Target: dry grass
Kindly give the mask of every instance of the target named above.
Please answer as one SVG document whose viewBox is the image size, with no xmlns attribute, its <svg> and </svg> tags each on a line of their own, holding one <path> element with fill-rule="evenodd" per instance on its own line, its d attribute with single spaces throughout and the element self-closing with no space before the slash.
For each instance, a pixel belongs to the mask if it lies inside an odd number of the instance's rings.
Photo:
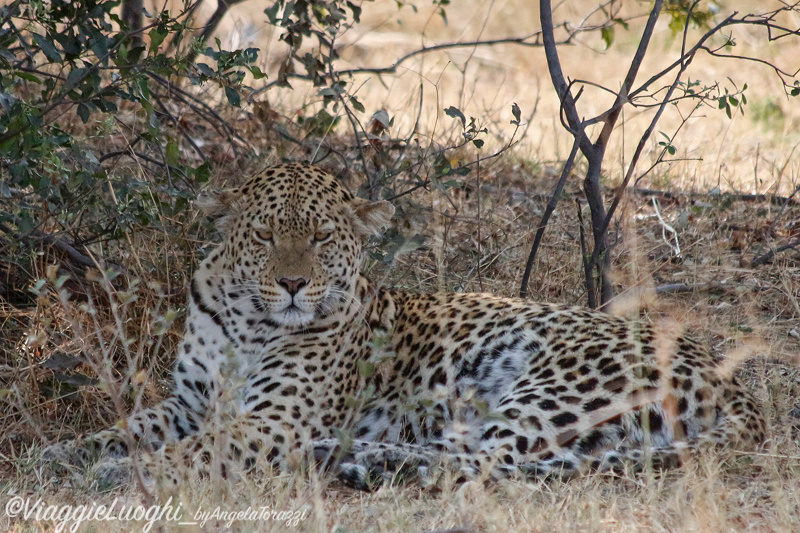
<svg viewBox="0 0 800 533">
<path fill-rule="evenodd" d="M 452 104 L 474 118 L 491 132 L 488 147 L 501 145 L 510 138 L 510 104 L 518 102 L 524 117 L 534 114 L 517 154 L 523 159 L 556 160 L 567 155 L 572 140 L 558 122 L 558 102 L 551 85 L 542 49 L 501 45 L 492 47 L 451 49 L 422 55 L 403 64 L 397 76 L 357 76 L 352 83 L 353 91 L 364 101 L 368 115 L 382 107 L 395 117 L 394 135 L 402 137 L 411 130 L 421 106 L 420 138 L 441 142 L 443 137 L 454 134 L 455 121 L 441 112 Z M 798 180 L 797 159 L 790 156 L 800 141 L 800 108 L 788 99 L 768 68 L 751 62 L 723 60 L 700 54 L 688 72 L 689 78 L 731 89 L 747 84 L 748 111 L 729 120 L 723 112 L 707 107 L 690 120 L 674 143 L 679 148 L 673 163 L 659 168 L 642 183 L 659 188 L 706 191 L 718 187 L 724 191 L 790 192 Z M 399 56 L 426 45 L 525 35 L 539 28 L 538 7 L 526 0 L 472 1 L 467 9 L 450 8 L 446 25 L 432 6 L 420 6 L 418 14 L 408 7 L 398 11 L 394 2 L 377 2 L 366 7 L 362 23 L 339 38 L 342 48 L 342 68 L 381 67 L 391 65 Z M 631 23 L 631 31 L 617 30 L 615 47 L 607 51 L 599 36 L 587 34 L 559 51 L 566 76 L 603 85 L 614 91 L 620 84 L 638 41 L 641 24 Z M 276 42 L 279 33 L 260 22 L 259 7 L 247 3 L 234 8 L 223 34 L 238 45 L 259 45 L 265 68 L 273 73 L 286 54 L 284 44 Z M 652 113 L 628 110 L 617 130 L 607 158 L 606 171 L 612 183 L 618 179 Z M 756 29 L 734 33 L 737 45 L 730 53 L 766 58 L 789 71 L 797 69 L 798 42 L 768 42 Z M 681 46 L 663 19 L 657 27 L 648 56 L 638 77 L 641 82 L 673 61 Z M 302 110 L 304 104 L 317 100 L 316 89 L 299 86 L 292 91 L 272 90 L 259 98 L 282 109 Z M 614 98 L 606 92 L 587 85 L 578 109 L 586 119 L 606 110 Z M 578 24 L 596 3 L 583 0 L 560 3 L 554 18 Z M 670 109 L 660 121 L 658 130 L 672 136 L 689 108 Z M 753 12 L 753 4 L 743 0 L 726 2 L 725 11 Z M 630 15 L 646 13 L 649 4 L 631 3 L 622 13 Z M 651 144 L 652 150 L 641 166 L 645 169 L 655 157 L 655 140 Z M 788 27 L 798 27 L 799 20 L 787 20 Z M 777 5 L 764 5 L 764 12 Z"/>
<path fill-rule="evenodd" d="M 667 476 L 586 477 L 567 483 L 509 481 L 494 485 L 384 487 L 374 494 L 357 493 L 312 475 L 277 474 L 232 485 L 196 480 L 174 495 L 189 517 L 198 509 L 236 511 L 258 506 L 307 512 L 296 527 L 281 521 L 239 521 L 229 531 L 384 531 L 415 532 L 461 528 L 466 531 L 700 531 L 796 531 L 800 513 L 796 492 L 800 486 L 800 262 L 795 251 L 780 252 L 770 264 L 752 268 L 752 258 L 797 236 L 800 209 L 712 196 L 659 201 L 659 215 L 676 229 L 684 259 L 676 261 L 662 235 L 662 227 L 650 200 L 630 195 L 623 204 L 613 251 L 620 313 L 639 314 L 652 321 L 674 319 L 734 362 L 756 356 L 739 370 L 762 404 L 772 424 L 767 452 L 754 456 L 700 457 Z M 526 115 L 538 106 L 527 135 L 518 147 L 470 174 L 461 190 L 421 192 L 403 199 L 408 231 L 429 234 L 425 248 L 399 257 L 391 267 L 369 264 L 371 277 L 414 290 L 484 291 L 515 296 L 533 233 L 558 173 L 557 159 L 565 154 L 568 138 L 557 123 L 555 103 L 540 50 L 501 47 L 425 56 L 383 86 L 376 78 L 354 81 L 369 112 L 383 107 L 396 117 L 395 136 L 404 137 L 417 114 L 419 82 L 425 87 L 420 143 L 446 143 L 459 135 L 441 109 L 454 104 L 490 128 L 488 149 L 507 141 L 510 102 L 518 102 Z M 114 309 L 98 284 L 65 286 L 78 297 L 62 302 L 52 290 L 24 307 L 0 300 L 0 428 L 0 506 L 16 495 L 40 496 L 51 504 L 150 503 L 136 487 L 101 494 L 73 480 L 62 486 L 32 467 L 40 443 L 109 425 L 132 405 L 126 388 L 82 387 L 71 398 L 51 399 L 45 393 L 54 373 L 37 365 L 55 354 L 81 354 L 99 361 L 114 359 L 117 380 L 147 378 L 143 403 L 154 402 L 165 393 L 164 376 L 180 334 L 180 319 L 161 335 L 151 315 L 183 306 L 192 268 L 206 239 L 190 221 L 162 221 L 166 230 L 134 233 L 128 242 L 95 250 L 119 261 L 140 281 L 138 300 Z M 800 167 L 792 149 L 800 142 L 800 110 L 771 89 L 763 70 L 739 63 L 731 73 L 712 61 L 695 65 L 705 82 L 727 77 L 750 84 L 750 110 L 730 121 L 714 109 L 690 123 L 676 143 L 684 160 L 661 168 L 646 179 L 651 187 L 674 191 L 792 192 L 800 183 Z M 467 9 L 450 8 L 448 27 L 423 7 L 417 16 L 383 2 L 365 6 L 365 22 L 343 38 L 352 45 L 343 56 L 354 65 L 383 65 L 420 44 L 522 33 L 538 25 L 535 7 L 524 0 L 503 2 L 476 2 Z M 539 300 L 584 303 L 575 199 L 580 192 L 575 179 L 551 223 L 531 281 L 530 295 Z M 636 39 L 619 33 L 620 47 L 601 54 L 601 43 L 591 41 L 564 52 L 564 69 L 573 76 L 616 84 Z M 230 119 L 269 163 L 281 156 L 301 159 L 302 153 L 268 135 L 252 116 L 243 114 Z M 630 116 L 615 137 L 627 143 L 612 146 L 606 170 L 610 184 L 619 180 L 621 164 L 646 116 Z M 289 117 L 315 97 L 300 86 L 295 93 L 272 91 L 264 98 Z M 784 62 L 800 56 L 800 47 L 766 48 L 755 35 L 741 40 L 743 46 Z M 663 27 L 655 38 L 657 52 L 646 68 L 653 72 L 675 48 Z M 25 531 L 53 530 L 42 521 L 18 522 L 0 513 L 0 530 Z M 256 35 L 267 66 L 281 59 L 281 48 L 261 29 Z M 98 531 L 140 530 L 143 522 L 90 524 Z M 689 292 L 652 296 L 654 287 L 685 282 Z M 35 276 L 47 278 L 46 266 L 61 258 L 49 252 L 38 259 Z M 583 96 L 586 116 L 606 105 L 598 95 Z M 245 4 L 235 8 L 249 20 L 262 21 L 259 8 Z M 219 169 L 216 182 L 235 181 L 243 171 Z M 194 531 L 202 528 L 161 522 L 162 531 Z M 87 298 L 90 293 L 98 311 L 96 319 L 79 307 Z M 210 522 L 205 529 L 225 530 L 225 520 Z M 85 365 L 79 369 L 91 377 L 102 370 Z M 663 132 L 676 125 L 675 117 L 665 117 Z M 473 160 L 477 153 L 464 151 L 458 156 Z M 239 39 L 230 27 L 223 35 Z"/>
</svg>

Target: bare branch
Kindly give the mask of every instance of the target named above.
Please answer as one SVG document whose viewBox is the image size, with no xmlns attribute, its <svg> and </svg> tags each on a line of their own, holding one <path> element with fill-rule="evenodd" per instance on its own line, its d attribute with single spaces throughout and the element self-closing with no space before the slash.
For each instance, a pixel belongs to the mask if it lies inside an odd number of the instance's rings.
<svg viewBox="0 0 800 533">
<path fill-rule="evenodd" d="M 800 205 L 800 201 L 794 200 L 791 196 L 787 197 L 765 194 L 731 194 L 727 193 L 721 194 L 691 192 L 691 193 L 676 192 L 636 188 L 632 190 L 636 195 L 647 196 L 653 196 L 666 199 L 687 198 L 695 198 L 728 200 L 748 202 L 767 202 L 773 205 L 780 206 L 790 205 L 795 206 Z"/>
<path fill-rule="evenodd" d="M 535 235 L 534 242 L 531 248 L 521 282 L 520 293 L 521 298 L 527 298 L 529 280 L 535 258 L 550 217 L 554 211 L 559 201 L 564 185 L 572 170 L 579 146 L 578 138 L 575 138 L 571 151 L 562 168 L 562 173 L 543 214 Z"/>
<path fill-rule="evenodd" d="M 607 144 L 622 108 L 629 100 L 629 92 L 634 82 L 639 69 L 644 59 L 656 23 L 661 11 L 663 0 L 656 0 L 649 16 L 638 47 L 631 62 L 630 67 L 615 101 L 611 108 L 607 117 L 603 128 L 595 144 L 596 149 L 604 150 Z M 689 16 L 687 16 L 687 23 L 688 25 Z"/>
<path fill-rule="evenodd" d="M 109 267 L 118 272 L 123 272 L 122 268 L 117 265 L 109 264 L 105 263 L 102 259 L 97 258 L 90 254 L 84 253 L 68 242 L 54 235 L 38 230 L 33 230 L 25 234 L 19 233 L 4 223 L 0 223 L 0 231 L 10 236 L 15 240 L 19 242 L 23 242 L 33 240 L 38 241 L 55 249 L 67 255 L 75 266 L 79 267 L 82 271 L 88 268 L 96 268 L 101 269 Z"/>
<path fill-rule="evenodd" d="M 721 54 L 714 54 L 705 44 L 710 38 L 717 34 L 724 28 L 737 25 L 754 26 L 762 26 L 767 29 L 770 42 L 788 36 L 800 36 L 800 29 L 792 29 L 777 25 L 773 21 L 779 14 L 796 12 L 800 5 L 800 1 L 793 4 L 784 4 L 784 7 L 762 15 L 755 15 L 749 14 L 737 19 L 738 12 L 734 12 L 703 34 L 691 48 L 685 50 L 685 32 L 684 36 L 684 49 L 678 59 L 657 73 L 653 75 L 629 95 L 631 99 L 648 90 L 650 86 L 676 68 L 680 67 L 686 60 L 691 60 L 699 50 L 704 50 L 718 57 L 728 57 L 759 62 L 773 69 L 784 82 L 781 76 L 796 77 L 800 69 L 793 73 L 784 71 L 771 63 L 746 56 L 728 56 Z M 784 33 L 776 37 L 771 34 L 775 29 Z"/>
<path fill-rule="evenodd" d="M 800 245 L 800 239 L 797 239 L 788 243 L 766 253 L 761 256 L 757 257 L 751 262 L 751 266 L 754 267 L 760 266 L 769 262 L 772 261 L 773 257 L 778 253 L 789 249 L 793 249 L 797 250 Z"/>
<path fill-rule="evenodd" d="M 552 82 L 561 102 L 563 112 L 566 117 L 571 133 L 578 138 L 581 151 L 586 155 L 593 152 L 593 146 L 582 127 L 574 99 L 562 71 L 555 41 L 551 6 L 549 0 L 540 0 L 540 17 L 542 28 L 542 42 L 544 46 L 549 71 Z"/>
<path fill-rule="evenodd" d="M 590 308 L 597 308 L 593 272 L 593 267 L 588 258 L 589 256 L 586 243 L 584 224 L 580 201 L 577 197 L 575 201 L 579 225 L 579 229 L 582 261 L 584 269 L 585 287 L 586 285 L 588 304 Z"/>
</svg>

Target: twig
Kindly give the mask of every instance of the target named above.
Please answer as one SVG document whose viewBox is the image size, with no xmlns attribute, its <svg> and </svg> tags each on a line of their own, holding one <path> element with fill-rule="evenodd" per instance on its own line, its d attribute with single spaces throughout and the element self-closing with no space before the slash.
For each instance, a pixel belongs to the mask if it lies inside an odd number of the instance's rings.
<svg viewBox="0 0 800 533">
<path fill-rule="evenodd" d="M 584 268 L 585 283 L 587 291 L 588 305 L 592 308 L 596 308 L 596 303 L 595 286 L 592 271 L 593 273 L 593 267 L 589 260 L 589 255 L 587 249 L 585 238 L 585 232 L 582 211 L 579 198 L 576 198 L 575 200 L 579 225 L 580 240 L 582 256 L 582 261 Z"/>
<path fill-rule="evenodd" d="M 155 165 L 166 170 L 175 172 L 180 175 L 187 186 L 191 188 L 193 186 L 185 180 L 186 174 L 182 169 L 168 165 L 168 164 L 131 149 L 126 149 L 107 153 L 97 160 L 102 163 L 102 162 L 112 158 L 120 157 L 126 155 L 134 159 L 138 158 Z"/>
<path fill-rule="evenodd" d="M 771 261 L 774 256 L 778 253 L 788 249 L 797 249 L 800 245 L 800 239 L 796 239 L 796 240 L 781 246 L 762 255 L 754 259 L 751 263 L 751 267 L 757 267 L 767 263 Z"/>
<path fill-rule="evenodd" d="M 720 199 L 727 199 L 735 201 L 756 202 L 768 202 L 774 205 L 800 205 L 799 201 L 793 199 L 791 195 L 787 197 L 778 196 L 770 194 L 746 194 L 724 193 L 719 194 L 709 193 L 687 192 L 674 192 L 648 189 L 634 188 L 633 192 L 642 196 L 649 196 L 658 197 L 666 199 L 691 198 Z"/>
<path fill-rule="evenodd" d="M 536 233 L 533 244 L 530 251 L 522 279 L 519 293 L 521 298 L 527 298 L 529 280 L 535 258 L 550 217 L 554 211 L 561 196 L 564 185 L 572 170 L 579 146 L 579 141 L 575 137 L 571 151 L 562 168 L 562 173 L 543 214 Z"/>
<path fill-rule="evenodd" d="M 252 149 L 248 141 L 239 135 L 236 130 L 213 109 L 206 103 L 181 88 L 174 85 L 161 76 L 151 71 L 145 73 L 172 93 L 178 93 L 174 97 L 191 108 L 196 113 L 213 126 L 217 132 L 226 137 L 235 149 L 235 144 L 231 142 L 234 139 L 238 140 L 244 144 L 248 149 Z M 225 133 L 220 130 L 220 126 L 224 129 Z"/>
<path fill-rule="evenodd" d="M 680 283 L 664 284 L 655 288 L 656 295 L 667 294 L 675 294 L 693 292 L 711 292 L 725 290 L 724 286 L 718 283 L 707 283 L 703 282 L 694 284 Z"/>
<path fill-rule="evenodd" d="M 649 86 L 653 84 L 675 68 L 683 64 L 687 59 L 692 58 L 700 49 L 704 49 L 705 42 L 724 28 L 728 26 L 742 25 L 765 26 L 770 33 L 776 29 L 785 32 L 780 37 L 795 35 L 800 35 L 800 29 L 790 29 L 779 26 L 773 22 L 780 13 L 791 13 L 797 10 L 800 2 L 796 2 L 792 4 L 784 3 L 783 7 L 755 18 L 751 15 L 746 15 L 741 18 L 736 18 L 738 12 L 734 12 L 708 31 L 698 39 L 694 46 L 685 51 L 678 59 L 648 79 L 638 88 L 630 93 L 631 99 L 648 90 Z M 776 73 L 783 83 L 782 75 L 791 76 L 791 74 L 783 71 L 774 65 L 767 63 Z M 776 40 L 770 36 L 770 41 Z M 687 16 L 687 25 L 690 20 Z M 741 59 L 749 59 L 745 57 Z"/>
<path fill-rule="evenodd" d="M 358 74 L 374 74 L 379 76 L 396 73 L 402 64 L 414 57 L 419 55 L 442 50 L 508 44 L 530 47 L 540 47 L 544 46 L 542 39 L 542 29 L 524 36 L 495 39 L 445 43 L 431 46 L 426 46 L 408 53 L 398 59 L 391 65 L 384 67 L 347 69 L 335 72 L 337 77 L 350 76 Z M 308 81 L 314 81 L 309 75 L 294 73 L 285 73 L 284 79 L 277 79 L 252 92 L 248 98 L 251 99 L 274 86 L 284 84 L 287 79 L 296 79 Z M 567 31 L 567 36 L 558 41 L 554 41 L 554 45 L 563 45 L 572 44 L 576 35 L 587 32 L 594 31 L 607 25 L 607 23 L 597 26 L 578 27 Z M 564 22 L 555 27 L 567 29 L 568 23 Z M 533 42 L 528 41 L 535 38 Z"/>
<path fill-rule="evenodd" d="M 157 94 L 153 93 L 153 96 L 163 113 L 171 119 L 174 123 L 183 137 L 189 144 L 204 163 L 208 162 L 208 159 L 196 143 L 187 132 L 186 129 L 177 118 L 170 112 Z"/>
<path fill-rule="evenodd" d="M 104 261 L 98 258 L 97 260 L 91 256 L 78 250 L 71 244 L 55 236 L 36 229 L 27 235 L 22 235 L 3 223 L 0 223 L 0 230 L 16 240 L 21 242 L 32 239 L 40 241 L 64 253 L 70 257 L 74 263 L 83 268 L 97 268 L 101 269 L 109 267 L 118 272 L 123 272 L 122 268 L 116 265 L 106 265 Z"/>
<path fill-rule="evenodd" d="M 77 76 L 73 79 L 67 78 L 58 95 L 52 97 L 50 104 L 42 110 L 36 113 L 36 116 L 43 119 L 49 113 L 58 107 L 65 104 L 71 106 L 80 102 L 66 99 L 70 92 L 81 83 L 86 77 L 97 72 L 102 64 L 106 62 L 117 49 L 126 42 L 126 38 L 140 35 L 145 31 L 157 26 L 161 22 L 154 22 L 142 28 L 122 34 L 122 38 L 118 39 L 113 46 L 108 49 L 105 53 L 97 57 L 93 63 Z M 25 126 L 21 126 L 0 135 L 0 144 L 23 133 L 29 127 Z M 183 12 L 174 19 L 176 20 L 183 16 Z M 49 124 L 52 120 L 46 122 Z"/>
<path fill-rule="evenodd" d="M 336 94 L 340 103 L 351 126 L 356 144 L 366 177 L 368 186 L 367 194 L 369 199 L 373 201 L 378 200 L 378 190 L 375 176 L 370 171 L 363 144 L 359 137 L 359 132 L 363 133 L 366 141 L 367 136 L 364 127 L 358 120 L 350 108 L 344 97 L 344 94 L 337 92 Z M 339 80 L 338 74 L 334 71 L 332 62 L 328 63 L 331 87 L 334 87 Z M 334 55 L 334 48 L 335 38 L 330 39 L 330 52 L 332 58 Z"/>
<path fill-rule="evenodd" d="M 656 197 L 651 198 L 654 210 L 662 228 L 662 238 L 667 245 L 671 248 L 676 258 L 681 258 L 681 251 L 677 231 L 669 224 L 665 221 L 661 215 Z M 669 242 L 666 233 L 668 231 L 672 233 L 675 241 L 675 245 Z"/>
<path fill-rule="evenodd" d="M 387 177 L 393 177 L 397 175 L 405 169 L 401 168 L 404 162 L 406 152 L 418 130 L 421 118 L 424 100 L 424 93 L 422 81 L 420 82 L 418 92 L 419 90 L 419 101 L 416 118 L 414 124 L 409 133 L 400 144 L 400 151 L 396 159 L 392 170 L 387 172 Z M 401 196 L 405 193 L 394 196 L 397 197 Z"/>
</svg>

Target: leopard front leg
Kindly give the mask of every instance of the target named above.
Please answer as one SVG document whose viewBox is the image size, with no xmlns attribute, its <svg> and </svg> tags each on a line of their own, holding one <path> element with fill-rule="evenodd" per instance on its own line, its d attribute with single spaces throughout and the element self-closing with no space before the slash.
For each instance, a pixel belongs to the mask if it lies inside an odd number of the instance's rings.
<svg viewBox="0 0 800 533">
<path fill-rule="evenodd" d="M 157 405 L 137 412 L 113 427 L 81 439 L 53 445 L 44 450 L 43 458 L 48 465 L 65 467 L 70 470 L 87 467 L 105 458 L 116 459 L 140 452 L 151 452 L 162 448 L 166 443 L 175 442 L 198 432 L 202 421 L 210 405 L 219 400 L 222 388 L 219 383 L 220 371 L 220 361 L 226 361 L 230 343 L 219 325 L 200 309 L 193 297 L 181 354 L 176 361 L 173 377 L 175 386 L 172 396 Z"/>
<path fill-rule="evenodd" d="M 113 427 L 85 437 L 52 445 L 44 449 L 42 458 L 48 471 L 57 476 L 75 473 L 108 460 L 112 461 L 140 452 L 151 452 L 163 447 L 165 443 L 177 441 L 197 432 L 204 413 L 208 409 L 210 393 L 216 389 L 209 375 L 197 370 L 183 356 L 176 364 L 175 381 L 176 385 L 172 396 L 156 406 L 139 411 Z M 116 479 L 122 476 L 116 475 L 107 477 Z"/>
<path fill-rule="evenodd" d="M 68 467 L 84 468 L 106 458 L 115 459 L 125 457 L 136 451 L 153 451 L 159 449 L 167 442 L 178 440 L 198 430 L 199 415 L 194 411 L 185 407 L 185 400 L 180 396 L 174 396 L 158 405 L 135 414 L 116 426 L 79 439 L 54 444 L 44 449 L 42 456 L 45 461 Z"/>
</svg>

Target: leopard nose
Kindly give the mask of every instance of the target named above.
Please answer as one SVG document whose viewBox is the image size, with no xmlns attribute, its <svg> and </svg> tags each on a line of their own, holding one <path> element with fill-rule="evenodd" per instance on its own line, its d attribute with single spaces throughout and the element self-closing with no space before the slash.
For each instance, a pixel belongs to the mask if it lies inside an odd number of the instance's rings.
<svg viewBox="0 0 800 533">
<path fill-rule="evenodd" d="M 294 296 L 298 293 L 300 289 L 307 285 L 308 283 L 304 278 L 300 277 L 291 279 L 286 277 L 277 280 L 277 283 L 286 289 L 290 296 Z"/>
</svg>

